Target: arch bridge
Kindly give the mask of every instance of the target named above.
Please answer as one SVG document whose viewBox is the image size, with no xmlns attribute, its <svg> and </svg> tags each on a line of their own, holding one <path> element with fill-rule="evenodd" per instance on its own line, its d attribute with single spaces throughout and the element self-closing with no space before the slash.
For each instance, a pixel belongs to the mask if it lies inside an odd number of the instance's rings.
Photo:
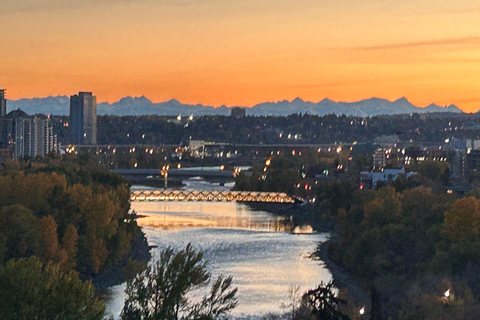
<svg viewBox="0 0 480 320">
<path fill-rule="evenodd" d="M 182 190 L 158 190 L 135 190 L 131 191 L 130 200 L 133 201 L 198 201 L 221 202 L 258 202 L 281 203 L 295 203 L 296 199 L 291 197 L 285 193 L 271 192 L 243 191 L 202 191 L 196 190 L 192 191 Z"/>
</svg>

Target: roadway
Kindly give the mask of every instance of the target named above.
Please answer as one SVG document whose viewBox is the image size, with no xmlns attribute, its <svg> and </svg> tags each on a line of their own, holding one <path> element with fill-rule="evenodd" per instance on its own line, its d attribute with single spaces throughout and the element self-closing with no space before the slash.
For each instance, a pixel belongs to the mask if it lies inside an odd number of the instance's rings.
<svg viewBox="0 0 480 320">
<path fill-rule="evenodd" d="M 215 171 L 211 170 L 185 169 L 171 169 L 167 171 L 169 177 L 193 177 L 218 178 L 234 178 L 234 171 L 226 170 L 221 170 Z M 158 176 L 162 175 L 162 169 L 145 169 L 140 168 L 136 169 L 111 169 L 110 171 L 117 174 L 124 176 L 146 176 L 144 177 L 153 176 Z"/>
</svg>

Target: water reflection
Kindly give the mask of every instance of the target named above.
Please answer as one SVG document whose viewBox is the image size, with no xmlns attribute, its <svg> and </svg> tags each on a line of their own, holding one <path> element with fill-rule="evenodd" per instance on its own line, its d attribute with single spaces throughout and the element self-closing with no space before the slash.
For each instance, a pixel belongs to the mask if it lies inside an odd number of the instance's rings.
<svg viewBox="0 0 480 320">
<path fill-rule="evenodd" d="M 307 258 L 315 248 L 318 242 L 326 240 L 327 234 L 293 235 L 282 231 L 288 227 L 288 222 L 269 213 L 252 211 L 248 206 L 237 203 L 180 202 L 136 202 L 131 205 L 137 213 L 148 216 L 138 220 L 147 236 L 149 244 L 158 247 L 153 249 L 153 257 L 158 257 L 159 252 L 168 246 L 183 247 L 188 243 L 193 243 L 195 247 L 205 252 L 205 257 L 209 262 L 209 269 L 214 277 L 220 274 L 233 275 L 234 285 L 238 287 L 239 305 L 232 314 L 237 317 L 248 315 L 253 316 L 269 312 L 281 312 L 280 305 L 287 297 L 287 289 L 290 284 L 299 285 L 302 291 L 312 288 L 322 281 L 329 281 L 331 277 L 330 272 L 317 262 Z M 112 287 L 110 293 L 111 297 L 107 304 L 107 308 L 110 313 L 118 316 L 123 305 L 125 285 Z"/>
<path fill-rule="evenodd" d="M 277 232 L 283 232 L 291 229 L 289 222 L 281 217 L 274 217 L 270 214 L 263 212 L 256 212 L 250 211 L 246 205 L 233 203 L 226 203 L 218 202 L 214 203 L 206 202 L 138 202 L 133 205 L 135 211 L 139 214 L 147 216 L 137 220 L 140 227 L 150 227 L 174 230 L 186 227 L 206 227 L 244 229 L 248 229 Z"/>
</svg>

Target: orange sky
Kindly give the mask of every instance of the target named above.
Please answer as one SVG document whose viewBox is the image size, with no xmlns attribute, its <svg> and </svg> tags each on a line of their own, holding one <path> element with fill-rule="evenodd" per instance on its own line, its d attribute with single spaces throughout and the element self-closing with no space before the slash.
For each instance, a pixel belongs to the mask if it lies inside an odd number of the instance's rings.
<svg viewBox="0 0 480 320">
<path fill-rule="evenodd" d="M 300 98 L 311 101 L 318 101 L 326 97 L 338 101 L 354 101 L 374 96 L 393 100 L 404 96 L 417 106 L 425 106 L 433 102 L 442 105 L 453 103 L 468 112 L 480 110 L 480 2 L 472 0 L 342 0 L 332 1 L 304 0 L 153 0 L 0 0 L 0 86 L 7 89 L 9 99 L 73 94 L 79 91 L 93 91 L 99 101 L 113 102 L 124 96 L 146 96 L 154 102 L 176 99 L 185 103 L 199 103 L 217 106 L 224 104 L 250 106 L 261 102 Z"/>
</svg>

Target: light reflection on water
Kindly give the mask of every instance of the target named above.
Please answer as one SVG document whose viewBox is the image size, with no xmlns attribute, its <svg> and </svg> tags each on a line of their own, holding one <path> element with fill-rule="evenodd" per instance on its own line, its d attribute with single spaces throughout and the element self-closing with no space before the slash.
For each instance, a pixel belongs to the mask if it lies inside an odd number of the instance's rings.
<svg viewBox="0 0 480 320">
<path fill-rule="evenodd" d="M 132 205 L 133 209 L 139 214 L 148 216 L 137 220 L 140 227 L 151 227 L 167 229 L 175 229 L 187 227 L 205 227 L 245 229 L 272 231 L 284 231 L 289 228 L 289 224 L 282 217 L 275 217 L 268 213 L 251 211 L 246 205 L 224 202 L 138 202 Z"/>
<path fill-rule="evenodd" d="M 315 249 L 318 242 L 326 240 L 327 234 L 301 235 L 294 235 L 281 231 L 285 230 L 285 221 L 268 213 L 251 211 L 248 206 L 237 203 L 177 202 L 136 202 L 131 204 L 136 213 L 149 216 L 139 219 L 138 223 L 142 226 L 150 245 L 159 246 L 152 251 L 155 258 L 167 245 L 181 248 L 190 242 L 198 249 L 205 251 L 205 257 L 209 262 L 209 269 L 215 278 L 218 274 L 233 275 L 234 286 L 238 287 L 239 306 L 234 310 L 233 315 L 257 315 L 269 312 L 281 312 L 280 304 L 286 301 L 289 284 L 299 285 L 302 292 L 317 285 L 321 281 L 329 281 L 332 275 L 317 261 L 313 261 L 307 257 Z M 123 296 L 124 285 L 112 287 L 111 300 L 107 302 L 108 312 L 118 315 L 123 305 Z"/>
</svg>

